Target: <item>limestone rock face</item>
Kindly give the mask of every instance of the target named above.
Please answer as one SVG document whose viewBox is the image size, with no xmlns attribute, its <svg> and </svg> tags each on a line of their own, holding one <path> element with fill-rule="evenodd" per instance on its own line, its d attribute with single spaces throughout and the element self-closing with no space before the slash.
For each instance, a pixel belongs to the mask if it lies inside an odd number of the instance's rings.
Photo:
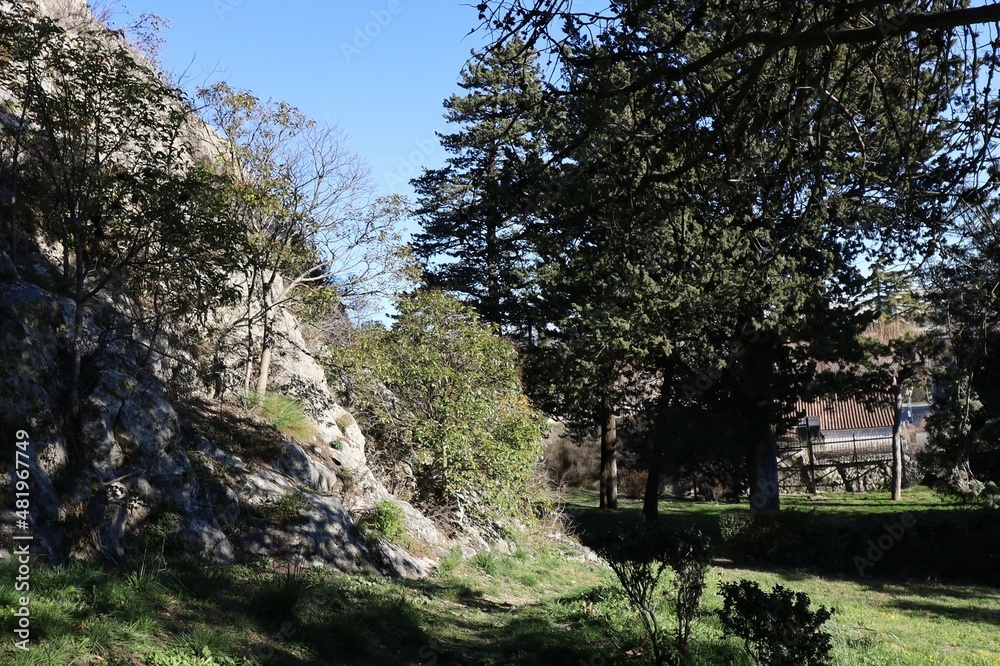
<svg viewBox="0 0 1000 666">
<path fill-rule="evenodd" d="M 26 430 L 31 440 L 32 517 L 37 549 L 57 563 L 69 557 L 98 556 L 114 563 L 135 554 L 141 532 L 166 516 L 175 516 L 168 542 L 182 553 L 210 562 L 237 562 L 263 557 L 293 561 L 302 566 L 329 566 L 345 572 L 372 571 L 407 577 L 426 576 L 455 544 L 414 507 L 394 499 L 368 468 L 363 433 L 352 415 L 339 405 L 327 387 L 323 369 L 309 353 L 294 317 L 283 312 L 271 389 L 299 399 L 317 426 L 318 436 L 310 443 L 290 442 L 271 430 L 264 451 L 250 456 L 195 433 L 174 404 L 206 396 L 197 384 L 168 390 L 166 382 L 177 379 L 176 364 L 192 358 L 188 349 L 169 347 L 169 336 L 102 348 L 86 343 L 79 413 L 73 423 L 66 402 L 68 392 L 68 340 L 75 305 L 42 287 L 26 282 L 0 283 L 0 420 L 6 431 Z M 386 499 L 400 504 L 407 530 L 425 555 L 415 556 L 399 546 L 361 535 L 352 516 Z M 94 319 L 111 320 L 136 307 L 116 295 L 87 310 L 86 334 L 97 329 Z M 147 357 L 150 344 L 164 350 L 171 361 Z M 10 489 L 11 475 L 4 476 L 0 490 Z M 13 518 L 5 506 L 2 518 Z"/>
<path fill-rule="evenodd" d="M 36 549 L 55 563 L 74 557 L 100 557 L 115 563 L 139 553 L 151 533 L 187 555 L 207 561 L 232 562 L 268 557 L 349 571 L 372 570 L 399 576 L 425 576 L 455 544 L 414 507 L 394 499 L 368 467 L 365 438 L 356 420 L 337 401 L 327 385 L 324 370 L 311 355 L 294 315 L 279 311 L 270 389 L 298 399 L 318 429 L 313 442 L 291 442 L 247 414 L 200 419 L 192 405 L 208 403 L 221 407 L 241 391 L 247 374 L 246 334 L 260 342 L 261 326 L 242 327 L 248 304 L 207 313 L 204 321 L 166 321 L 150 330 L 144 322 L 146 304 L 108 288 L 86 303 L 78 346 L 82 359 L 79 381 L 72 383 L 74 302 L 61 295 L 63 248 L 52 239 L 34 238 L 34 252 L 20 251 L 16 263 L 0 249 L 0 450 L 11 472 L 13 433 L 23 430 L 30 435 L 31 517 Z M 396 501 L 402 506 L 406 528 L 428 556 L 415 556 L 398 546 L 362 536 L 352 516 L 383 501 Z M 59 20 L 70 31 L 94 25 L 86 0 L 34 0 L 45 14 Z M 186 130 L 203 159 L 212 159 L 220 141 L 205 125 L 194 121 Z M 0 476 L 0 519 L 12 520 L 12 474 Z M 247 295 L 247 276 L 232 275 L 232 286 Z M 107 30 L 108 48 L 127 48 L 117 34 Z M 80 401 L 68 404 L 75 390 Z"/>
<path fill-rule="evenodd" d="M 22 430 L 29 434 L 29 464 L 32 496 L 31 515 L 36 523 L 46 525 L 59 519 L 59 495 L 52 481 L 67 465 L 69 452 L 56 422 L 56 405 L 65 387 L 60 383 L 62 365 L 65 360 L 66 341 L 71 320 L 66 316 L 73 304 L 31 284 L 0 284 L 0 364 L 0 435 L 4 440 L 1 450 L 5 452 L 3 466 L 10 471 L 3 478 L 4 485 L 9 486 L 13 478 L 14 449 L 11 444 L 17 431 Z M 45 528 L 38 536 L 38 543 L 43 553 L 57 559 L 63 547 L 62 532 Z"/>
<path fill-rule="evenodd" d="M 64 21 L 80 20 L 85 19 L 90 20 L 92 17 L 89 8 L 87 0 L 34 0 L 45 15 Z"/>
</svg>

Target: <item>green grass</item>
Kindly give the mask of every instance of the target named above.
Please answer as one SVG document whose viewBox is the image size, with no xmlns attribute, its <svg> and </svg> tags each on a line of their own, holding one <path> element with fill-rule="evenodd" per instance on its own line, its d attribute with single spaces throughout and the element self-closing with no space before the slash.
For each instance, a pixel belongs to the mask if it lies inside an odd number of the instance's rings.
<svg viewBox="0 0 1000 666">
<path fill-rule="evenodd" d="M 320 570 L 291 570 L 263 562 L 254 566 L 206 567 L 167 562 L 130 573 L 114 573 L 89 564 L 50 569 L 35 564 L 32 577 L 32 649 L 26 653 L 14 650 L 9 640 L 0 645 L 0 663 L 21 666 L 41 664 L 105 664 L 109 666 L 304 666 L 308 664 L 418 664 L 509 665 L 645 664 L 638 628 L 608 569 L 584 560 L 573 542 L 526 535 L 515 552 L 480 554 L 465 560 L 457 550 L 447 557 L 438 573 L 422 582 L 342 575 Z M 709 574 L 709 584 L 692 641 L 695 664 L 749 666 L 737 642 L 724 639 L 712 611 L 720 605 L 718 582 L 750 577 L 769 589 L 775 582 L 809 594 L 813 603 L 838 609 L 826 627 L 833 636 L 836 666 L 953 664 L 974 666 L 1000 663 L 1000 589 L 926 581 L 857 580 L 801 570 L 738 567 L 720 560 Z M 609 514 L 586 506 L 596 497 L 580 495 L 569 506 L 582 530 L 617 529 L 640 514 L 635 504 Z M 831 515 L 865 515 L 895 512 L 880 495 L 867 497 L 828 497 L 816 511 Z M 710 526 L 727 506 L 664 501 L 664 519 Z M 11 587 L 15 566 L 9 561 L 0 565 L 0 605 L 7 619 L 17 599 Z M 922 511 L 950 511 L 931 494 L 915 493 L 907 499 Z"/>
<path fill-rule="evenodd" d="M 934 583 L 889 584 L 876 582 L 862 583 L 846 580 L 834 580 L 792 571 L 765 572 L 736 569 L 716 569 L 721 580 L 754 579 L 767 589 L 778 583 L 809 594 L 814 604 L 837 608 L 836 612 L 825 628 L 833 636 L 835 663 L 865 665 L 928 664 L 983 665 L 1000 663 L 1000 590 L 978 586 L 957 586 Z M 716 596 L 710 595 L 705 607 L 715 608 L 720 605 Z"/>
<path fill-rule="evenodd" d="M 494 556 L 504 564 L 491 575 L 481 569 L 491 559 L 479 556 L 474 564 L 453 553 L 440 573 L 427 580 L 412 582 L 377 577 L 341 575 L 321 570 L 286 570 L 271 565 L 206 567 L 174 563 L 147 574 L 119 574 L 86 564 L 54 569 L 35 564 L 31 599 L 33 640 L 31 651 L 21 654 L 7 640 L 0 648 L 0 664 L 89 663 L 98 655 L 110 666 L 196 666 L 261 664 L 300 665 L 318 663 L 351 664 L 427 664 L 428 655 L 465 664 L 525 663 L 537 649 L 551 656 L 566 654 L 588 656 L 601 645 L 601 634 L 592 632 L 583 644 L 579 633 L 565 634 L 559 620 L 574 616 L 575 608 L 556 602 L 568 594 L 583 594 L 602 579 L 601 569 L 567 559 L 576 549 L 540 542 L 512 554 Z M 12 589 L 0 586 L 0 604 L 7 618 L 17 601 Z M 16 567 L 8 561 L 0 566 L 0 580 L 12 581 Z"/>
<path fill-rule="evenodd" d="M 1000 664 L 1000 589 L 986 585 L 967 585 L 929 580 L 894 580 L 888 570 L 883 579 L 774 567 L 741 568 L 720 559 L 713 571 L 714 582 L 706 596 L 702 612 L 709 612 L 722 605 L 716 592 L 718 582 L 750 578 L 768 589 L 777 583 L 811 595 L 813 603 L 838 609 L 826 628 L 834 637 L 836 665 Z M 928 488 L 916 488 L 906 491 L 902 501 L 894 502 L 888 493 L 830 493 L 818 497 L 800 496 L 782 497 L 782 508 L 802 520 L 873 521 L 878 525 L 895 520 L 899 514 L 910 513 L 919 521 L 932 517 L 940 521 L 963 518 L 970 511 L 945 500 Z M 597 510 L 597 494 L 577 492 L 566 497 L 566 508 L 584 542 L 598 538 L 619 526 L 641 520 L 642 502 L 625 499 L 616 513 Z M 742 506 L 664 499 L 659 505 L 661 521 L 678 526 L 694 525 L 715 540 L 720 539 L 718 523 L 720 513 Z M 720 624 L 710 615 L 705 615 L 694 636 L 695 649 L 706 652 L 704 663 L 715 663 L 723 644 L 717 637 Z M 750 664 L 740 658 L 734 664 Z"/>
<path fill-rule="evenodd" d="M 892 501 L 890 492 L 851 493 L 847 492 L 827 493 L 815 496 L 805 495 L 781 495 L 781 510 L 804 511 L 815 511 L 821 515 L 840 516 L 864 516 L 911 512 L 944 512 L 960 510 L 960 506 L 946 500 L 929 488 L 918 487 L 905 490 L 902 501 Z M 605 529 L 621 520 L 628 521 L 641 521 L 642 501 L 619 498 L 619 510 L 615 512 L 596 512 L 598 497 L 597 492 L 575 491 L 565 495 L 563 502 L 568 513 L 578 519 L 597 529 Z M 718 515 L 728 509 L 749 506 L 745 503 L 718 503 L 679 499 L 664 499 L 659 502 L 660 515 L 667 521 L 679 519 L 686 524 L 704 525 L 710 531 L 717 522 Z"/>
<path fill-rule="evenodd" d="M 240 406 L 259 415 L 265 422 L 285 436 L 304 442 L 312 441 L 317 433 L 317 427 L 306 415 L 302 404 L 295 398 L 278 393 L 270 392 L 261 401 L 256 392 L 252 392 L 239 401 Z"/>
<path fill-rule="evenodd" d="M 267 423 L 272 426 L 284 435 L 305 442 L 311 441 L 316 435 L 317 431 L 315 424 L 307 417 L 301 404 L 293 398 L 275 393 L 268 393 L 261 404 L 256 407 Z"/>
</svg>

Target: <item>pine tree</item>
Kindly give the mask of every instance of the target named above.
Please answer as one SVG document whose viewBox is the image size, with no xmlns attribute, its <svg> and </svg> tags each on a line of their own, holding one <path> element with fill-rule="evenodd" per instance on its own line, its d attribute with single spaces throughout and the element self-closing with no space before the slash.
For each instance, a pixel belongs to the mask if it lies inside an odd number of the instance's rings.
<svg viewBox="0 0 1000 666">
<path fill-rule="evenodd" d="M 417 213 L 423 230 L 413 238 L 413 253 L 425 263 L 424 281 L 428 286 L 454 292 L 503 333 L 517 337 L 529 337 L 531 325 L 524 308 L 531 254 L 525 240 L 526 215 L 523 192 L 525 168 L 537 162 L 543 150 L 537 130 L 528 119 L 536 117 L 542 86 L 534 52 L 516 39 L 499 52 L 488 51 L 475 57 L 463 70 L 460 85 L 467 94 L 451 96 L 445 103 L 447 122 L 459 128 L 453 133 L 440 135 L 441 143 L 450 156 L 442 169 L 428 170 L 413 181 L 418 197 Z"/>
<path fill-rule="evenodd" d="M 584 331 L 557 323 L 550 332 L 560 345 L 577 345 L 569 355 L 592 369 L 602 358 L 605 375 L 592 384 L 576 384 L 597 404 L 602 383 L 621 381 L 610 369 L 616 364 L 659 393 L 648 413 L 662 424 L 687 401 L 729 404 L 728 416 L 738 424 L 733 444 L 745 453 L 755 509 L 778 509 L 776 439 L 787 423 L 788 406 L 814 382 L 816 361 L 861 358 L 858 336 L 873 317 L 864 304 L 868 282 L 858 258 L 877 264 L 911 258 L 930 250 L 946 219 L 962 179 L 961 156 L 949 154 L 944 119 L 961 78 L 956 67 L 926 68 L 914 78 L 914 63 L 936 63 L 948 45 L 928 34 L 901 41 L 896 51 L 883 57 L 877 74 L 861 68 L 864 58 L 846 47 L 793 49 L 757 58 L 752 49 L 737 49 L 716 58 L 718 66 L 701 70 L 698 81 L 657 80 L 664 70 L 703 58 L 707 43 L 663 41 L 675 30 L 680 5 L 665 7 L 634 5 L 623 19 L 593 41 L 583 30 L 569 37 L 561 98 L 567 100 L 567 134 L 553 144 L 572 174 L 570 193 L 556 218 L 549 257 L 563 284 L 540 288 L 547 308 L 560 292 Z M 646 516 L 655 517 L 658 455 L 653 455 Z M 762 12 L 746 19 L 764 31 L 779 19 Z M 736 85 L 732 72 L 757 66 L 750 80 Z M 722 15 L 703 13 L 705 27 L 726 20 Z M 732 114 L 732 99 L 739 100 L 739 115 Z"/>
</svg>

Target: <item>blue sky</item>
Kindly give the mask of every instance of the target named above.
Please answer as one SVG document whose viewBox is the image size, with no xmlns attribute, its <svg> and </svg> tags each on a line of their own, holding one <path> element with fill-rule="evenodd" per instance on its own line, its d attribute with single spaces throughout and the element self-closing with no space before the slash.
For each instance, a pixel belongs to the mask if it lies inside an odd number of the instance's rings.
<svg viewBox="0 0 1000 666">
<path fill-rule="evenodd" d="M 456 81 L 472 49 L 483 46 L 482 35 L 469 33 L 478 23 L 476 9 L 467 2 L 452 0 L 289 0 L 280 3 L 273 0 L 125 0 L 123 5 L 133 17 L 150 11 L 171 22 L 164 34 L 163 64 L 174 73 L 187 72 L 189 87 L 223 79 L 235 88 L 248 88 L 260 97 L 286 100 L 310 116 L 338 125 L 349 136 L 351 147 L 371 164 L 372 176 L 381 193 L 413 193 L 407 182 L 425 166 L 438 166 L 446 159 L 434 133 L 444 129 L 442 101 L 458 89 Z"/>
</svg>

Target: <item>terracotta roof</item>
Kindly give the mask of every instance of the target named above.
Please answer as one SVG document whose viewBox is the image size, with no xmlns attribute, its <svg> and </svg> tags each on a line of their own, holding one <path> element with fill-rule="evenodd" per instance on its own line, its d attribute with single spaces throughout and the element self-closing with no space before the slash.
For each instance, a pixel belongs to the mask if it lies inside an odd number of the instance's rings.
<svg viewBox="0 0 1000 666">
<path fill-rule="evenodd" d="M 893 421 L 893 410 L 891 406 L 884 403 L 876 407 L 871 407 L 860 402 L 853 398 L 839 399 L 835 397 L 828 399 L 821 399 L 810 402 L 799 400 L 796 405 L 796 414 L 801 417 L 806 416 L 819 418 L 819 426 L 821 430 L 850 430 L 871 429 L 892 427 Z"/>
</svg>

